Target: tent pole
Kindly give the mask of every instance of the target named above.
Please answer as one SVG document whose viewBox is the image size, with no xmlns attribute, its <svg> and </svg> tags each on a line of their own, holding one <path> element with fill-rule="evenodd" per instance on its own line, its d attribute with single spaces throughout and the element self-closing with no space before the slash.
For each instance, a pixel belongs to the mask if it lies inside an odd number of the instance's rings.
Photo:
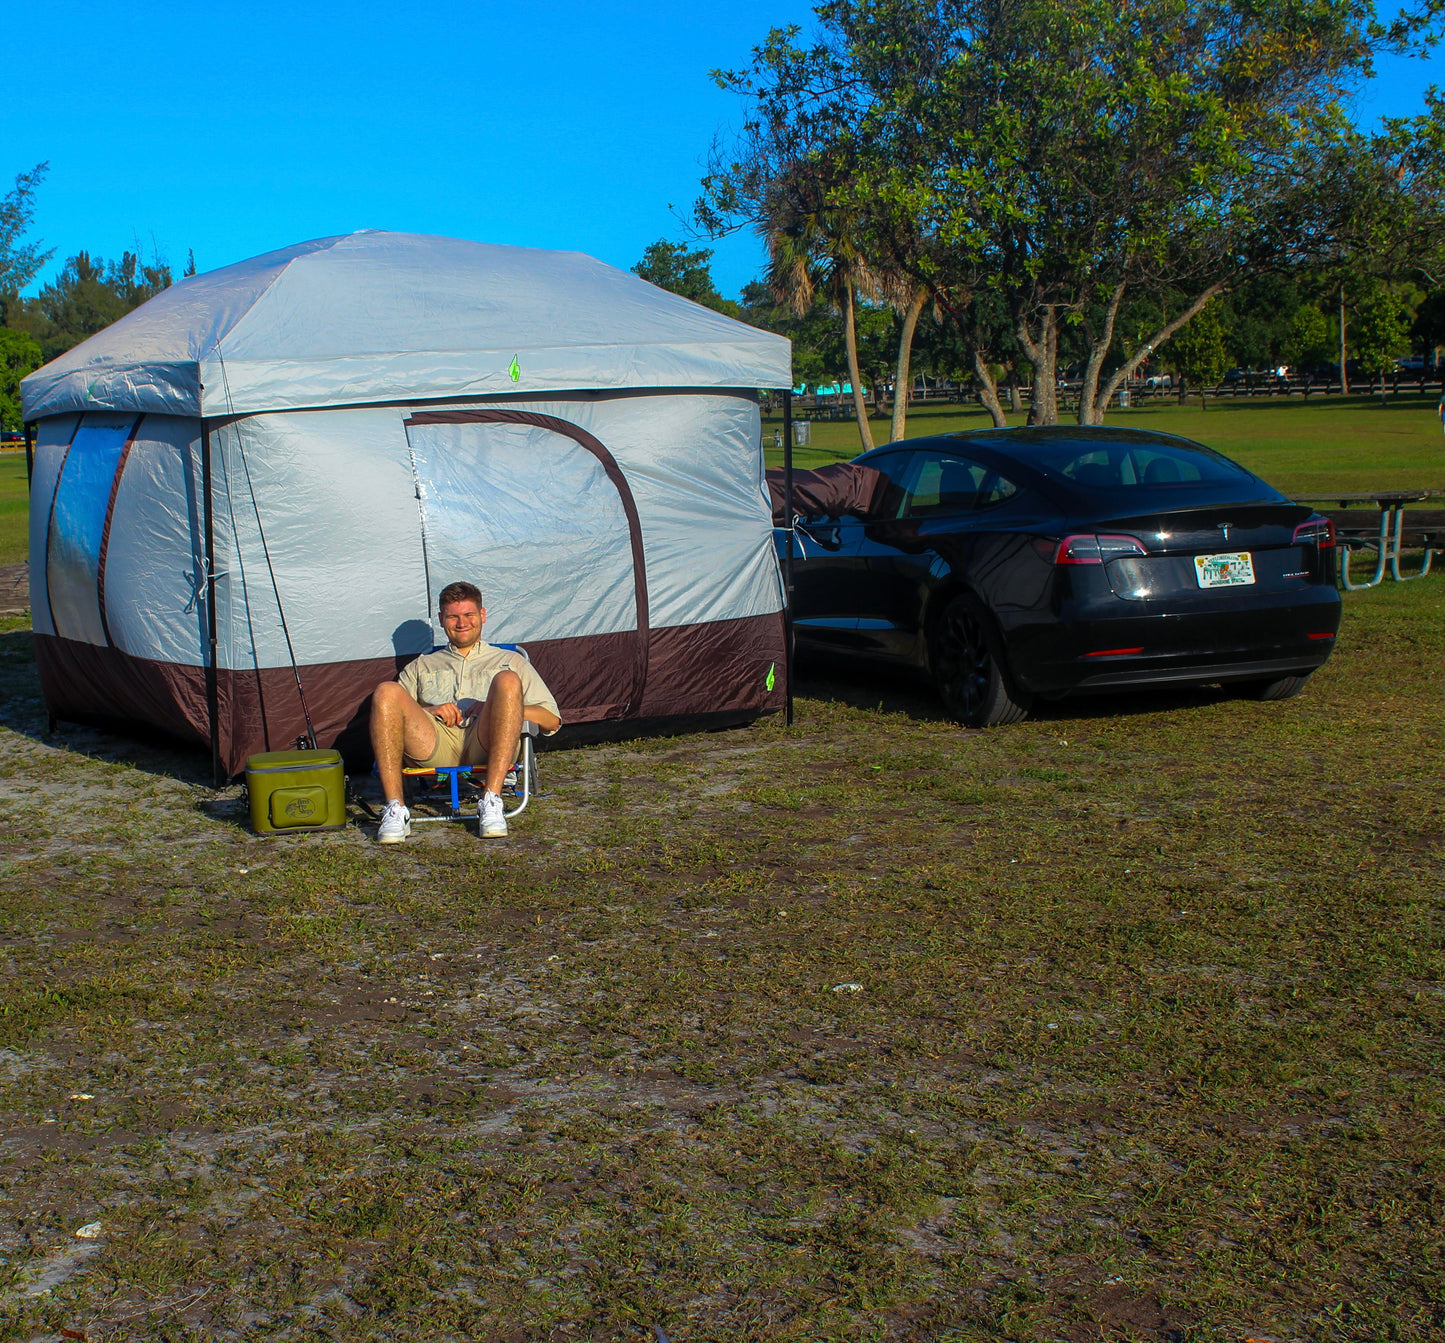
<svg viewBox="0 0 1445 1343">
<path fill-rule="evenodd" d="M 33 481 L 34 444 L 35 440 L 35 422 L 28 421 L 24 422 L 24 434 L 26 457 L 27 479 L 27 493 Z"/>
<path fill-rule="evenodd" d="M 787 683 L 785 724 L 792 727 L 794 720 L 794 695 L 793 686 L 794 652 L 793 603 L 794 591 L 794 547 L 795 543 L 793 489 L 793 422 L 792 389 L 783 391 L 782 420 L 784 459 L 784 494 L 786 534 L 784 573 L 785 583 L 785 670 Z"/>
<path fill-rule="evenodd" d="M 212 454 L 209 422 L 203 418 L 201 424 L 203 491 L 204 565 L 205 569 L 208 643 L 208 655 L 206 665 L 206 689 L 214 788 L 220 788 L 223 784 L 220 748 L 217 617 L 216 606 Z"/>
</svg>

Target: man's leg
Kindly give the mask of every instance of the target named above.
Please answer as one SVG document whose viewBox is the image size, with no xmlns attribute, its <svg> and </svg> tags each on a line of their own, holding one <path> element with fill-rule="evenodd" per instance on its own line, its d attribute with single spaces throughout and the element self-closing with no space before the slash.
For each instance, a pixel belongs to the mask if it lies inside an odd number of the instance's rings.
<svg viewBox="0 0 1445 1343">
<path fill-rule="evenodd" d="M 499 794 L 507 773 L 517 758 L 523 717 L 522 684 L 519 675 L 509 670 L 503 670 L 492 679 L 486 702 L 478 716 L 477 741 L 487 760 L 485 787 L 489 793 Z"/>
<path fill-rule="evenodd" d="M 435 750 L 437 739 L 437 722 L 396 681 L 379 683 L 373 694 L 370 722 L 371 741 L 386 802 L 401 801 L 403 795 L 402 772 L 403 756 L 424 761 Z"/>
</svg>

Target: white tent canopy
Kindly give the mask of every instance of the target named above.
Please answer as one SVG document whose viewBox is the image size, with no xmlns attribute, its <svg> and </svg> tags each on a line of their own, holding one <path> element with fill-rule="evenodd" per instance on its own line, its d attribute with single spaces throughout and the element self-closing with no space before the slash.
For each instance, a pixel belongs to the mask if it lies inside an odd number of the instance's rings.
<svg viewBox="0 0 1445 1343">
<path fill-rule="evenodd" d="M 591 389 L 788 387 L 792 384 L 788 341 L 708 310 L 585 255 L 370 230 L 299 244 L 184 280 L 23 381 L 24 418 L 35 420 L 66 413 L 108 411 L 211 417 L 323 406 Z"/>
<path fill-rule="evenodd" d="M 33 646 L 48 709 L 55 717 L 139 723 L 210 743 L 219 769 L 235 774 L 251 752 L 290 744 L 302 730 L 364 754 L 366 706 L 374 686 L 440 638 L 432 623 L 441 586 L 459 577 L 480 583 L 488 599 L 488 639 L 525 644 L 575 736 L 640 722 L 741 721 L 781 705 L 786 651 L 782 591 L 764 482 L 759 388 L 790 386 L 790 344 L 581 255 L 371 231 L 302 244 L 179 283 L 24 381 L 24 412 L 37 426 L 30 513 Z"/>
</svg>

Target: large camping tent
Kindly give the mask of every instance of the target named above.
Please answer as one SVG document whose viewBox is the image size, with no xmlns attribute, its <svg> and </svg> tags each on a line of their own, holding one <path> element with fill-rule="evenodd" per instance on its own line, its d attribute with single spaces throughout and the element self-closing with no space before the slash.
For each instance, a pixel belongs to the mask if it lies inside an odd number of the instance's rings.
<svg viewBox="0 0 1445 1343">
<path fill-rule="evenodd" d="M 432 623 L 441 586 L 463 577 L 483 587 L 490 641 L 524 643 L 572 726 L 687 718 L 744 719 L 784 701 L 784 606 L 763 476 L 758 389 L 791 386 L 789 344 L 582 255 L 371 231 L 307 242 L 180 282 L 23 382 L 24 414 L 37 428 L 31 493 L 30 576 L 36 656 L 47 706 L 54 718 L 135 721 L 210 743 L 223 773 L 236 774 L 253 751 L 289 747 L 303 730 L 303 695 L 322 744 L 363 745 L 366 702 L 375 683 L 442 638 Z"/>
</svg>

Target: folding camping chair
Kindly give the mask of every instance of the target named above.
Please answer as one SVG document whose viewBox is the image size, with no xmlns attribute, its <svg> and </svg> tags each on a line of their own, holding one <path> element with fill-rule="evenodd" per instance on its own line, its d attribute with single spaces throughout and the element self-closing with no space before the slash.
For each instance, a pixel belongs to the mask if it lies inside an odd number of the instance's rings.
<svg viewBox="0 0 1445 1343">
<path fill-rule="evenodd" d="M 477 819 L 482 790 L 476 781 L 476 776 L 485 774 L 484 765 L 439 766 L 434 768 L 403 766 L 404 779 L 414 780 L 421 791 L 421 800 L 432 805 L 448 804 L 448 810 L 441 814 L 411 814 L 412 824 L 439 821 L 468 821 Z M 523 719 L 518 759 L 509 769 L 503 785 L 504 815 L 510 819 L 522 813 L 539 790 L 534 740 L 541 734 L 537 723 Z M 515 644 L 498 644 L 494 646 L 514 651 L 530 661 L 525 648 Z M 509 797 L 514 804 L 509 808 L 504 803 Z M 464 797 L 463 788 L 470 788 L 470 793 Z M 466 803 L 473 803 L 469 811 Z"/>
</svg>

